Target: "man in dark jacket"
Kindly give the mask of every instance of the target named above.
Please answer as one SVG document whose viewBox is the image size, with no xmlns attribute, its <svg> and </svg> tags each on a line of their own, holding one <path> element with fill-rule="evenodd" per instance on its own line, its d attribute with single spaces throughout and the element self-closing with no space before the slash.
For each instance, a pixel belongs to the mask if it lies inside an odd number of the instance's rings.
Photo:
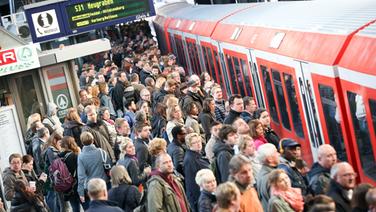
<svg viewBox="0 0 376 212">
<path fill-rule="evenodd" d="M 243 98 L 244 105 L 244 109 L 240 115 L 243 120 L 247 123 L 254 119 L 253 113 L 256 111 L 257 107 L 257 106 L 253 97 L 252 97 L 247 96 Z"/>
<path fill-rule="evenodd" d="M 88 183 L 88 194 L 91 200 L 90 205 L 86 212 L 104 212 L 102 211 L 110 212 L 122 212 L 123 210 L 117 206 L 118 205 L 114 202 L 108 201 L 108 196 L 106 183 L 103 179 L 97 178 L 92 178 Z"/>
<path fill-rule="evenodd" d="M 37 130 L 37 137 L 33 139 L 31 144 L 32 146 L 32 155 L 34 159 L 34 165 L 35 163 L 34 169 L 37 175 L 39 176 L 44 170 L 45 163 L 42 157 L 42 150 L 43 146 L 47 141 L 50 136 L 48 129 L 45 127 L 40 128 L 42 129 Z"/>
<path fill-rule="evenodd" d="M 112 162 L 115 164 L 116 160 L 113 148 L 114 144 L 109 142 L 112 141 L 111 136 L 106 125 L 103 120 L 98 120 L 95 106 L 89 105 L 85 107 L 85 114 L 86 112 L 88 118 L 87 123 L 83 128 L 82 131 L 83 132 L 89 131 L 94 137 L 94 142 L 95 146 L 100 148 L 107 152 Z"/>
<path fill-rule="evenodd" d="M 353 168 L 349 163 L 345 162 L 341 162 L 334 165 L 331 169 L 331 179 L 328 191 L 326 195 L 330 197 L 335 201 L 336 207 L 336 212 L 351 212 L 351 202 L 353 191 L 356 185 L 356 174 Z"/>
<path fill-rule="evenodd" d="M 171 156 L 174 166 L 176 170 L 177 171 L 184 176 L 184 172 L 183 163 L 186 150 L 187 149 L 185 145 L 185 139 L 186 131 L 184 127 L 179 125 L 174 127 L 171 132 L 173 136 L 173 141 L 168 145 L 167 149 L 167 153 Z"/>
<path fill-rule="evenodd" d="M 308 172 L 309 181 L 309 185 L 314 195 L 324 194 L 326 193 L 329 186 L 330 180 L 330 170 L 332 167 L 337 161 L 337 157 L 335 149 L 330 145 L 328 144 L 322 144 L 318 149 L 318 161 L 313 164 L 311 169 L 309 173 Z"/>
<path fill-rule="evenodd" d="M 172 79 L 168 79 L 165 83 L 163 89 L 161 88 L 159 91 L 154 93 L 155 94 L 153 97 L 153 108 L 155 108 L 156 104 L 159 103 L 163 102 L 164 98 L 167 94 L 174 94 L 178 84 L 179 83 Z"/>
<path fill-rule="evenodd" d="M 200 80 L 198 76 L 196 75 L 192 75 L 188 84 L 189 85 L 187 94 L 184 97 L 181 101 L 181 107 L 184 109 L 193 102 L 195 102 L 198 108 L 199 112 L 201 112 L 203 107 L 204 95 L 203 97 L 202 92 L 200 89 Z"/>
<path fill-rule="evenodd" d="M 234 154 L 234 150 L 233 148 L 236 143 L 237 143 L 237 139 L 238 137 L 236 129 L 229 125 L 223 125 L 220 130 L 219 133 L 219 139 L 214 145 L 213 150 L 215 161 L 218 171 L 218 173 L 215 173 L 216 177 L 218 181 L 217 183 L 219 184 L 227 181 L 229 176 L 229 162 Z"/>
<path fill-rule="evenodd" d="M 224 121 L 224 124 L 230 124 L 230 125 L 234 122 L 236 118 L 240 117 L 240 115 L 243 110 L 243 100 L 241 96 L 242 95 L 236 94 L 234 95 L 233 95 L 229 98 L 229 102 L 230 108 L 231 108 L 229 113 L 226 117 Z"/>
<path fill-rule="evenodd" d="M 151 156 L 148 150 L 149 139 L 150 133 L 150 126 L 146 124 L 142 124 L 138 125 L 139 124 L 135 125 L 135 130 L 137 138 L 136 137 L 135 144 L 136 156 L 138 160 L 139 168 L 140 172 L 144 172 L 142 171 L 147 167 L 151 166 Z"/>
<path fill-rule="evenodd" d="M 226 111 L 225 100 L 223 99 L 223 95 L 222 90 L 220 86 L 214 86 L 211 90 L 211 95 L 213 96 L 215 103 L 215 117 L 218 122 L 223 123 L 226 115 Z"/>
<path fill-rule="evenodd" d="M 114 109 L 116 112 L 118 117 L 123 117 L 124 110 L 123 107 L 124 102 L 123 101 L 124 91 L 126 86 L 127 80 L 126 73 L 124 72 L 118 72 L 117 75 L 117 82 L 112 92 L 112 98 Z"/>
</svg>

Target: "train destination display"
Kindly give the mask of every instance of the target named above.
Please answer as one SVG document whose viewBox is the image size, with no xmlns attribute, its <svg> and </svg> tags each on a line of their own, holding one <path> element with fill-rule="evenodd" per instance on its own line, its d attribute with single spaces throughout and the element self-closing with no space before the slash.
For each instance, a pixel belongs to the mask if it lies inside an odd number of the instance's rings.
<svg viewBox="0 0 376 212">
<path fill-rule="evenodd" d="M 76 30 L 83 27 L 87 27 L 98 24 L 114 20 L 117 20 L 129 17 L 130 16 L 139 16 L 135 18 L 137 19 L 149 16 L 150 12 L 149 1 L 147 0 L 97 0 L 93 1 L 88 1 L 65 6 L 68 19 L 70 30 Z"/>
</svg>

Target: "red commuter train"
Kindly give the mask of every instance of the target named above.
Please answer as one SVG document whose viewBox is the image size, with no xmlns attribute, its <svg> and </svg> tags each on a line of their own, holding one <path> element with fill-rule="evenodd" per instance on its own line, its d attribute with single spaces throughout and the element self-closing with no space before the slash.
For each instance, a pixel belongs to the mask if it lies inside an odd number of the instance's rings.
<svg viewBox="0 0 376 212">
<path fill-rule="evenodd" d="M 305 160 L 310 164 L 315 160 L 318 146 L 323 143 L 329 143 L 335 148 L 340 160 L 350 162 L 358 173 L 361 181 L 376 184 L 376 22 L 376 1 L 372 0 L 320 0 L 312 1 L 211 5 L 191 5 L 184 3 L 177 3 L 166 5 L 158 10 L 154 23 L 160 47 L 164 53 L 171 52 L 178 56 L 178 61 L 191 73 L 200 73 L 205 70 L 219 83 L 227 94 L 236 93 L 255 97 L 259 107 L 266 107 L 270 113 L 272 126 L 281 138 L 288 137 L 296 139 L 302 146 L 302 152 Z"/>
</svg>

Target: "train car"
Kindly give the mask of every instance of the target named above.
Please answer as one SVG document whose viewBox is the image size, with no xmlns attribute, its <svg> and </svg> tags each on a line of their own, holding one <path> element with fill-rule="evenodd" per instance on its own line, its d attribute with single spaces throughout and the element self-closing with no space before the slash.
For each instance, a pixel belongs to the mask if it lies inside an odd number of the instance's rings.
<svg viewBox="0 0 376 212">
<path fill-rule="evenodd" d="M 206 71 L 219 83 L 227 94 L 237 94 L 252 96 L 256 99 L 258 106 L 267 108 L 270 114 L 272 127 L 280 136 L 293 138 L 301 144 L 303 157 L 310 164 L 316 160 L 318 146 L 324 143 L 330 144 L 336 149 L 339 160 L 350 162 L 358 173 L 360 181 L 376 184 L 376 22 L 376 1 L 370 0 L 349 1 L 345 0 L 319 0 L 315 1 L 283 2 L 218 5 L 192 5 L 181 3 L 167 5 L 157 11 L 157 16 L 154 22 L 160 46 L 166 52 L 173 52 L 181 63 L 190 74 Z"/>
</svg>

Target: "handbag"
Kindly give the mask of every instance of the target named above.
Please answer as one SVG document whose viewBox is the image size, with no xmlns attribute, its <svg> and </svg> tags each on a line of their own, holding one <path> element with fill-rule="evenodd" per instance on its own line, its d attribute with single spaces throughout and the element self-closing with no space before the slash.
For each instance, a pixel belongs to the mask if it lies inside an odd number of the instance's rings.
<svg viewBox="0 0 376 212">
<path fill-rule="evenodd" d="M 103 151 L 105 150 L 100 149 L 101 156 L 104 170 L 106 174 L 106 175 L 110 177 L 110 171 L 112 167 L 111 168 L 111 164 L 107 163 L 107 156 L 106 152 Z"/>
</svg>

